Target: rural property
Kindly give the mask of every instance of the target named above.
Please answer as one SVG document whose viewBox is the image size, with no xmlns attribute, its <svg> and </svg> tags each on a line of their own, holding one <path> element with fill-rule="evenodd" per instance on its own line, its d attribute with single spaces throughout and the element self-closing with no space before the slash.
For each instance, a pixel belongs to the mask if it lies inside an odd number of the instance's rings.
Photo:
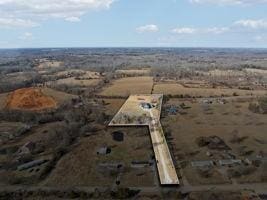
<svg viewBox="0 0 267 200">
<path fill-rule="evenodd" d="M 155 155 L 161 185 L 166 185 L 179 184 L 179 182 L 172 159 L 160 122 L 161 105 L 162 103 L 163 95 L 152 94 L 154 95 L 131 95 L 112 120 L 109 125 L 112 126 L 142 126 L 146 125 L 149 127 L 151 139 Z"/>
</svg>

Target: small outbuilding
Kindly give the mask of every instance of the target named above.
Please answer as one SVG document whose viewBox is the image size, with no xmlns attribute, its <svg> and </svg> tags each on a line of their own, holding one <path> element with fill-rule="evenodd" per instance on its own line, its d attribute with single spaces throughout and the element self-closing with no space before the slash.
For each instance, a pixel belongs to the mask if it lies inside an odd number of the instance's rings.
<svg viewBox="0 0 267 200">
<path fill-rule="evenodd" d="M 111 148 L 107 147 L 102 147 L 97 150 L 97 155 L 105 155 L 111 153 Z"/>
<path fill-rule="evenodd" d="M 219 160 L 219 165 L 222 166 L 230 166 L 235 165 L 239 165 L 243 162 L 240 160 L 230 159 L 228 160 Z"/>
<path fill-rule="evenodd" d="M 191 163 L 192 167 L 200 167 L 198 168 L 205 167 L 212 167 L 214 165 L 213 161 L 209 160 L 205 161 L 192 161 Z"/>
</svg>

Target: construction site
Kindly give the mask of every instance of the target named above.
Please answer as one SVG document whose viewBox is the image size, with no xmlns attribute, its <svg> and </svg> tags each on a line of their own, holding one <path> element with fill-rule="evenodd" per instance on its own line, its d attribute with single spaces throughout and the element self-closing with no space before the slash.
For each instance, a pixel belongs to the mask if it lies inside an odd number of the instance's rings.
<svg viewBox="0 0 267 200">
<path fill-rule="evenodd" d="M 160 122 L 161 107 L 163 95 L 158 95 L 155 94 L 151 95 L 131 95 L 124 104 L 119 111 L 114 117 L 108 126 L 149 126 L 150 135 L 154 151 L 157 167 L 161 185 L 178 185 L 179 182 L 172 159 Z"/>
</svg>

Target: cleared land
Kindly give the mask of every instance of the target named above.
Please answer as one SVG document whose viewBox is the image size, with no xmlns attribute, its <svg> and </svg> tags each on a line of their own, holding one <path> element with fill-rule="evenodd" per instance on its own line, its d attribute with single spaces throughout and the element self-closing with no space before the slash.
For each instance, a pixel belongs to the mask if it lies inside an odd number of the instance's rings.
<svg viewBox="0 0 267 200">
<path fill-rule="evenodd" d="M 59 105 L 76 97 L 75 95 L 66 94 L 66 93 L 53 90 L 54 89 L 46 88 L 23 88 L 21 89 L 15 90 L 14 92 L 2 94 L 0 96 L 0 109 L 4 109 L 5 108 L 23 110 L 39 111 L 48 109 L 52 109 L 58 107 Z"/>
<path fill-rule="evenodd" d="M 119 79 L 114 81 L 111 85 L 106 88 L 104 88 L 100 95 L 107 96 L 122 96 L 127 97 L 131 94 L 139 94 L 141 93 L 146 94 L 150 94 L 152 89 L 153 83 L 153 77 L 143 76 L 145 77 L 131 77 Z"/>
<path fill-rule="evenodd" d="M 112 120 L 109 125 L 112 126 L 127 126 L 131 125 L 136 126 L 149 125 L 150 134 L 155 155 L 158 170 L 160 181 L 162 185 L 179 184 L 179 182 L 171 156 L 168 147 L 162 128 L 159 121 L 160 117 L 161 107 L 163 95 L 131 95 Z M 148 108 L 144 106 L 152 106 Z"/>
<path fill-rule="evenodd" d="M 267 90 L 250 90 L 230 89 L 223 89 L 203 88 L 187 88 L 180 84 L 172 83 L 171 84 L 167 83 L 159 83 L 154 86 L 154 88 L 153 93 L 157 94 L 158 93 L 162 93 L 166 95 L 188 95 L 198 97 L 222 96 L 222 95 L 227 96 L 240 95 L 238 96 L 257 95 L 263 95 L 267 94 Z"/>
<path fill-rule="evenodd" d="M 51 97 L 47 96 L 38 88 L 22 88 L 24 89 L 19 89 L 15 91 L 10 94 L 7 100 L 7 108 L 12 109 L 32 110 L 41 110 L 46 109 L 55 108 L 57 105 L 56 101 Z"/>
<path fill-rule="evenodd" d="M 41 70 L 42 70 L 46 68 L 56 68 L 60 67 L 64 65 L 64 62 L 56 61 L 41 61 L 41 63 L 36 67 Z"/>
</svg>

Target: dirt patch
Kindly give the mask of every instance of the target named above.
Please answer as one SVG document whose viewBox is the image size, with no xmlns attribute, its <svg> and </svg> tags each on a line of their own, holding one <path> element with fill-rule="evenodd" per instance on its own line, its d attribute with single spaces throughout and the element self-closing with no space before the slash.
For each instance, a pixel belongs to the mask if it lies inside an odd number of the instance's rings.
<svg viewBox="0 0 267 200">
<path fill-rule="evenodd" d="M 51 97 L 50 96 L 46 96 L 39 88 L 22 88 L 24 89 L 19 89 L 10 94 L 7 100 L 7 102 L 6 107 L 10 109 L 15 109 L 30 110 L 35 111 L 47 109 L 54 108 L 57 106 L 57 102 Z"/>
</svg>

